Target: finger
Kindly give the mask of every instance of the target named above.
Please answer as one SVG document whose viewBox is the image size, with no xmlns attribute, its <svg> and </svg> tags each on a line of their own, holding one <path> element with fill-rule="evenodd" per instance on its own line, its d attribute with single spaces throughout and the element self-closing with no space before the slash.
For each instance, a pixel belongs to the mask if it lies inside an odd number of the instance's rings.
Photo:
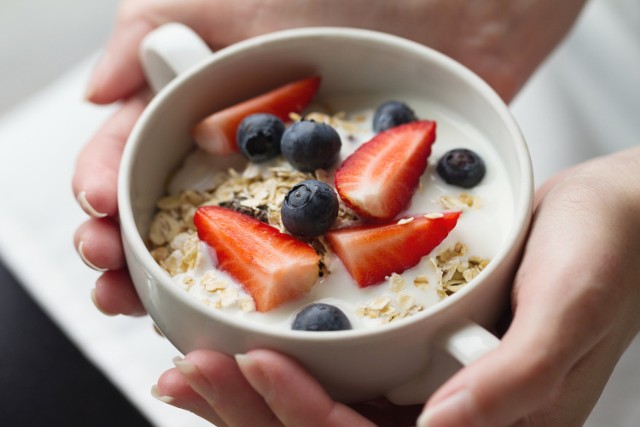
<svg viewBox="0 0 640 427">
<path fill-rule="evenodd" d="M 104 272 L 98 279 L 95 288 L 92 293 L 92 299 L 98 309 L 108 315 L 114 315 L 121 314 L 133 316 L 139 316 L 145 314 L 146 312 L 136 292 L 128 272 L 126 269 Z"/>
<path fill-rule="evenodd" d="M 145 83 L 144 75 L 138 57 L 138 50 L 142 40 L 155 26 L 142 16 L 132 19 L 126 18 L 118 21 L 113 34 L 101 58 L 96 65 L 89 81 L 85 97 L 88 101 L 99 104 L 108 104 L 130 96 L 143 87 Z"/>
<path fill-rule="evenodd" d="M 345 405 L 333 401 L 316 381 L 296 363 L 286 357 L 267 350 L 256 350 L 244 355 L 236 356 L 240 369 L 251 385 L 265 400 L 281 421 L 287 426 L 325 427 L 338 426 L 364 426 L 369 427 L 374 425 L 355 411 Z"/>
<path fill-rule="evenodd" d="M 88 84 L 86 95 L 87 100 L 100 104 L 110 103 L 130 96 L 145 85 L 145 78 L 139 59 L 139 49 L 143 39 L 150 32 L 161 25 L 170 22 L 180 22 L 190 27 L 198 33 L 215 48 L 222 46 L 214 40 L 220 38 L 224 40 L 229 28 L 238 28 L 233 23 L 243 18 L 229 12 L 235 7 L 232 2 L 192 0 L 158 2 L 136 0 L 123 2 L 119 10 L 114 30 L 101 59 L 97 63 Z M 213 37 L 211 27 L 219 31 L 220 36 Z M 229 16 L 235 16 L 239 19 L 229 19 Z"/>
<path fill-rule="evenodd" d="M 133 98 L 126 102 L 123 107 L 112 116 L 82 150 L 76 162 L 76 167 L 72 182 L 73 191 L 80 205 L 86 213 L 95 218 L 103 218 L 107 216 L 115 217 L 117 213 L 117 176 L 124 145 L 137 119 L 146 105 L 145 99 L 142 95 Z"/>
<path fill-rule="evenodd" d="M 503 342 L 497 351 L 491 353 L 459 372 L 431 397 L 425 409 L 418 419 L 417 427 L 498 427 L 509 426 L 542 405 L 547 401 L 550 391 L 556 388 L 564 373 L 559 367 L 554 366 L 552 361 L 537 355 L 532 355 L 531 349 L 524 345 L 511 345 Z M 519 333 L 532 333 L 533 331 L 519 330 Z"/>
<path fill-rule="evenodd" d="M 115 270 L 121 269 L 125 267 L 125 259 L 121 241 L 119 228 L 112 220 L 106 219 L 91 219 L 82 224 L 76 231 L 74 238 L 74 243 L 78 253 L 83 261 L 91 268 L 98 271 Z"/>
<path fill-rule="evenodd" d="M 183 360 L 174 360 L 177 369 L 191 389 L 204 399 L 217 415 L 229 426 L 248 426 L 281 427 L 283 426 L 260 395 L 256 393 L 242 375 L 234 359 L 222 354 L 210 351 L 195 351 L 190 353 Z"/>
<path fill-rule="evenodd" d="M 588 272 L 594 270 L 587 265 L 593 261 L 588 257 L 575 257 L 577 251 L 591 246 L 592 240 L 609 245 L 593 226 L 588 233 L 584 233 L 585 224 L 576 212 L 584 211 L 593 214 L 589 209 L 572 207 L 553 201 L 549 206 L 561 206 L 536 218 L 516 280 L 514 292 L 514 319 L 499 348 L 461 371 L 443 386 L 430 400 L 420 419 L 420 426 L 500 426 L 509 425 L 544 404 L 549 397 L 550 390 L 556 389 L 570 369 L 596 345 L 610 331 L 615 315 L 615 296 L 600 284 L 608 282 Z M 570 243 L 561 236 L 574 236 Z M 576 200 L 590 200 L 581 196 L 576 196 Z M 612 303 L 605 306 L 602 301 Z"/>
<path fill-rule="evenodd" d="M 195 414 L 219 427 L 225 427 L 226 425 L 206 400 L 191 388 L 177 368 L 173 368 L 163 373 L 158 381 L 158 384 L 153 386 L 151 392 L 152 396 L 163 402 Z"/>
<path fill-rule="evenodd" d="M 606 337 L 600 342 L 584 357 L 577 363 L 565 377 L 559 387 L 550 395 L 546 405 L 527 417 L 525 425 L 543 426 L 548 427 L 582 426 L 599 398 L 618 360 L 629 344 L 628 340 L 623 340 L 613 334 Z"/>
</svg>

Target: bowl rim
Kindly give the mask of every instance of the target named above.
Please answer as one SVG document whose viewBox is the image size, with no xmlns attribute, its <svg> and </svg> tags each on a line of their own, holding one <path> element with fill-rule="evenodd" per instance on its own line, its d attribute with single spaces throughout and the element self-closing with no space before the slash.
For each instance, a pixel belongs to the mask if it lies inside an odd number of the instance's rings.
<svg viewBox="0 0 640 427">
<path fill-rule="evenodd" d="M 401 37 L 372 30 L 337 27 L 309 27 L 279 31 L 250 38 L 221 49 L 209 58 L 195 65 L 175 78 L 152 99 L 137 121 L 125 145 L 118 176 L 118 201 L 121 233 L 124 244 L 128 246 L 137 262 L 141 263 L 144 270 L 154 278 L 157 285 L 166 289 L 173 297 L 212 320 L 246 332 L 298 341 L 335 341 L 373 338 L 392 333 L 411 324 L 418 323 L 448 309 L 479 287 L 498 267 L 514 248 L 518 247 L 526 235 L 531 221 L 533 202 L 533 174 L 530 156 L 526 142 L 508 107 L 494 90 L 476 74 L 455 60 L 429 47 Z M 295 39 L 318 38 L 339 38 L 363 41 L 369 43 L 384 44 L 421 56 L 427 56 L 433 62 L 472 86 L 477 93 L 487 101 L 499 116 L 513 141 L 520 173 L 514 199 L 513 225 L 505 235 L 502 246 L 493 257 L 498 262 L 491 262 L 470 284 L 446 299 L 437 303 L 410 317 L 396 321 L 378 328 L 364 328 L 341 331 L 327 331 L 321 334 L 275 328 L 271 325 L 244 321 L 234 316 L 211 310 L 176 285 L 152 257 L 137 229 L 131 202 L 130 184 L 139 141 L 148 121 L 158 106 L 163 104 L 169 95 L 189 79 L 214 63 L 243 51 L 256 49 L 269 44 Z"/>
</svg>

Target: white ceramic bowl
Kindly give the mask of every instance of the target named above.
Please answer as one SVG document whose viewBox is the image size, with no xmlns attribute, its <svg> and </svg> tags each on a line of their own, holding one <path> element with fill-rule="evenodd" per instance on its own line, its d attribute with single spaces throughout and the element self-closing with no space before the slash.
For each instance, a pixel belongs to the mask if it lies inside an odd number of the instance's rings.
<svg viewBox="0 0 640 427">
<path fill-rule="evenodd" d="M 483 328 L 493 325 L 507 302 L 513 273 L 517 264 L 531 217 L 533 188 L 530 162 L 526 145 L 508 109 L 492 89 L 473 73 L 448 57 L 421 45 L 397 37 L 370 31 L 338 28 L 312 28 L 284 31 L 244 41 L 213 54 L 179 25 L 169 25 L 150 36 L 143 50 L 143 61 L 154 87 L 159 89 L 166 83 L 141 116 L 125 148 L 119 180 L 119 203 L 121 227 L 127 262 L 137 291 L 145 307 L 162 332 L 182 353 L 197 349 L 213 349 L 233 355 L 257 348 L 270 348 L 294 357 L 316 376 L 335 399 L 350 402 L 385 396 L 398 403 L 416 403 L 424 401 L 430 392 L 447 377 L 455 366 L 448 362 L 452 355 L 463 363 L 468 363 L 498 345 L 499 341 Z M 292 80 L 313 74 L 321 74 L 323 81 L 318 97 L 329 97 L 333 94 L 412 94 L 453 111 L 473 125 L 491 142 L 505 167 L 511 184 L 514 216 L 500 249 L 486 269 L 465 288 L 447 299 L 409 318 L 375 329 L 317 333 L 275 330 L 267 325 L 248 324 L 209 309 L 174 284 L 168 274 L 156 264 L 143 242 L 155 210 L 155 202 L 163 193 L 169 175 L 193 147 L 189 129 L 210 112 Z M 169 70 L 180 72 L 174 80 Z"/>
</svg>

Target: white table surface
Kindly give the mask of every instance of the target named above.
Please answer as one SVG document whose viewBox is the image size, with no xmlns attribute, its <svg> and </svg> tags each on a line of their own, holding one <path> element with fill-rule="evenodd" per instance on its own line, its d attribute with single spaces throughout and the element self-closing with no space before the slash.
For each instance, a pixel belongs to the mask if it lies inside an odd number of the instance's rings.
<svg viewBox="0 0 640 427">
<path fill-rule="evenodd" d="M 150 319 L 108 318 L 95 311 L 88 294 L 98 274 L 87 269 L 77 257 L 72 242 L 73 229 L 86 218 L 74 202 L 70 185 L 73 167 L 78 150 L 113 109 L 88 105 L 82 101 L 84 87 L 98 49 L 106 38 L 115 12 L 116 0 L 103 0 L 87 2 L 68 0 L 3 0 L 0 4 L 0 77 L 0 255 L 27 290 L 90 360 L 157 426 L 201 426 L 208 425 L 194 416 L 155 401 L 148 392 L 159 374 L 171 365 L 171 358 L 178 353 L 169 343 L 153 332 Z M 587 10 L 575 32 L 540 71 L 513 105 L 513 110 L 531 146 L 538 181 L 581 158 L 602 153 L 612 148 L 598 141 L 604 140 L 618 148 L 635 144 L 640 130 L 637 118 L 640 111 L 640 42 L 640 25 L 621 27 L 614 23 L 622 19 L 640 24 L 640 7 L 635 0 L 596 0 Z M 640 419 L 640 340 L 636 339 L 617 367 L 603 396 L 586 426 L 591 427 L 615 426 L 637 427 Z M 637 42 L 621 51 L 609 49 L 613 42 L 622 43 L 631 35 Z M 594 115 L 613 125 L 603 134 L 602 126 L 587 120 Z M 605 89 L 593 83 L 601 77 L 614 73 Z M 588 69 L 576 68 L 580 62 L 595 55 L 598 60 L 591 63 Z M 614 14 L 612 5 L 623 11 L 623 16 Z M 564 145 L 565 140 L 580 143 Z"/>
</svg>

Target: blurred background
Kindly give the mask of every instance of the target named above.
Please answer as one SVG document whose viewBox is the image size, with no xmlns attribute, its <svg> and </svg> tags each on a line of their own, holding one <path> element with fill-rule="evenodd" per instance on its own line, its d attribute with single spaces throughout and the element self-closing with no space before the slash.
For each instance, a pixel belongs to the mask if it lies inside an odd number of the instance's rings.
<svg viewBox="0 0 640 427">
<path fill-rule="evenodd" d="M 114 109 L 89 105 L 83 101 L 85 82 L 111 30 L 119 0 L 0 0 L 0 424 L 4 426 L 177 426 L 202 427 L 208 425 L 195 417 L 156 401 L 149 394 L 150 387 L 178 353 L 170 344 L 153 332 L 150 318 L 106 318 L 93 307 L 88 295 L 98 274 L 86 268 L 77 257 L 71 241 L 75 227 L 86 218 L 76 205 L 69 186 L 77 152 Z M 637 0 L 592 0 L 573 33 L 541 69 L 511 107 L 532 149 L 538 182 L 576 160 L 576 152 L 585 158 L 603 152 L 598 141 L 620 147 L 638 144 L 640 100 L 640 42 L 619 51 L 625 40 L 640 40 L 640 20 Z M 586 427 L 637 427 L 640 416 L 640 381 L 638 377 L 640 342 L 637 338 L 615 371 L 611 382 Z M 561 138 L 579 145 L 557 145 Z M 589 121 L 597 107 L 599 120 Z M 589 126 L 571 126 L 573 119 Z"/>
<path fill-rule="evenodd" d="M 109 326 L 104 315 L 93 315 L 88 296 L 96 275 L 77 262 L 71 239 L 74 226 L 84 219 L 84 215 L 73 207 L 70 183 L 72 164 L 79 148 L 111 110 L 90 107 L 82 102 L 83 83 L 99 48 L 103 45 L 111 31 L 118 0 L 1 0 L 0 8 L 0 188 L 0 354 L 0 424 L 4 426 L 144 426 L 154 424 L 140 410 L 132 394 L 123 390 L 123 383 L 110 374 L 109 362 L 100 362 L 99 352 L 114 366 L 129 358 L 134 369 L 138 362 L 118 346 L 117 339 L 110 341 L 108 331 L 125 338 L 122 329 L 134 328 L 144 335 L 153 336 L 149 320 L 116 322 Z M 150 380 L 141 380 L 124 368 L 123 376 L 142 384 L 136 393 L 149 399 Z M 84 345 L 91 338 L 109 346 L 89 349 Z M 73 332 L 73 324 L 91 324 L 85 331 Z M 168 416 L 172 425 L 182 424 Z M 139 348 L 130 348 L 144 358 Z M 54 144 L 66 144 L 57 151 Z M 164 405 L 158 403 L 160 417 Z M 52 289 L 50 296 L 41 290 Z M 154 377 L 163 369 L 157 367 Z M 166 351 L 175 354 L 167 345 Z"/>
<path fill-rule="evenodd" d="M 1 0 L 0 5 L 0 76 L 0 114 L 9 110 L 30 95 L 34 94 L 59 77 L 77 63 L 102 46 L 110 33 L 119 0 Z"/>
</svg>

